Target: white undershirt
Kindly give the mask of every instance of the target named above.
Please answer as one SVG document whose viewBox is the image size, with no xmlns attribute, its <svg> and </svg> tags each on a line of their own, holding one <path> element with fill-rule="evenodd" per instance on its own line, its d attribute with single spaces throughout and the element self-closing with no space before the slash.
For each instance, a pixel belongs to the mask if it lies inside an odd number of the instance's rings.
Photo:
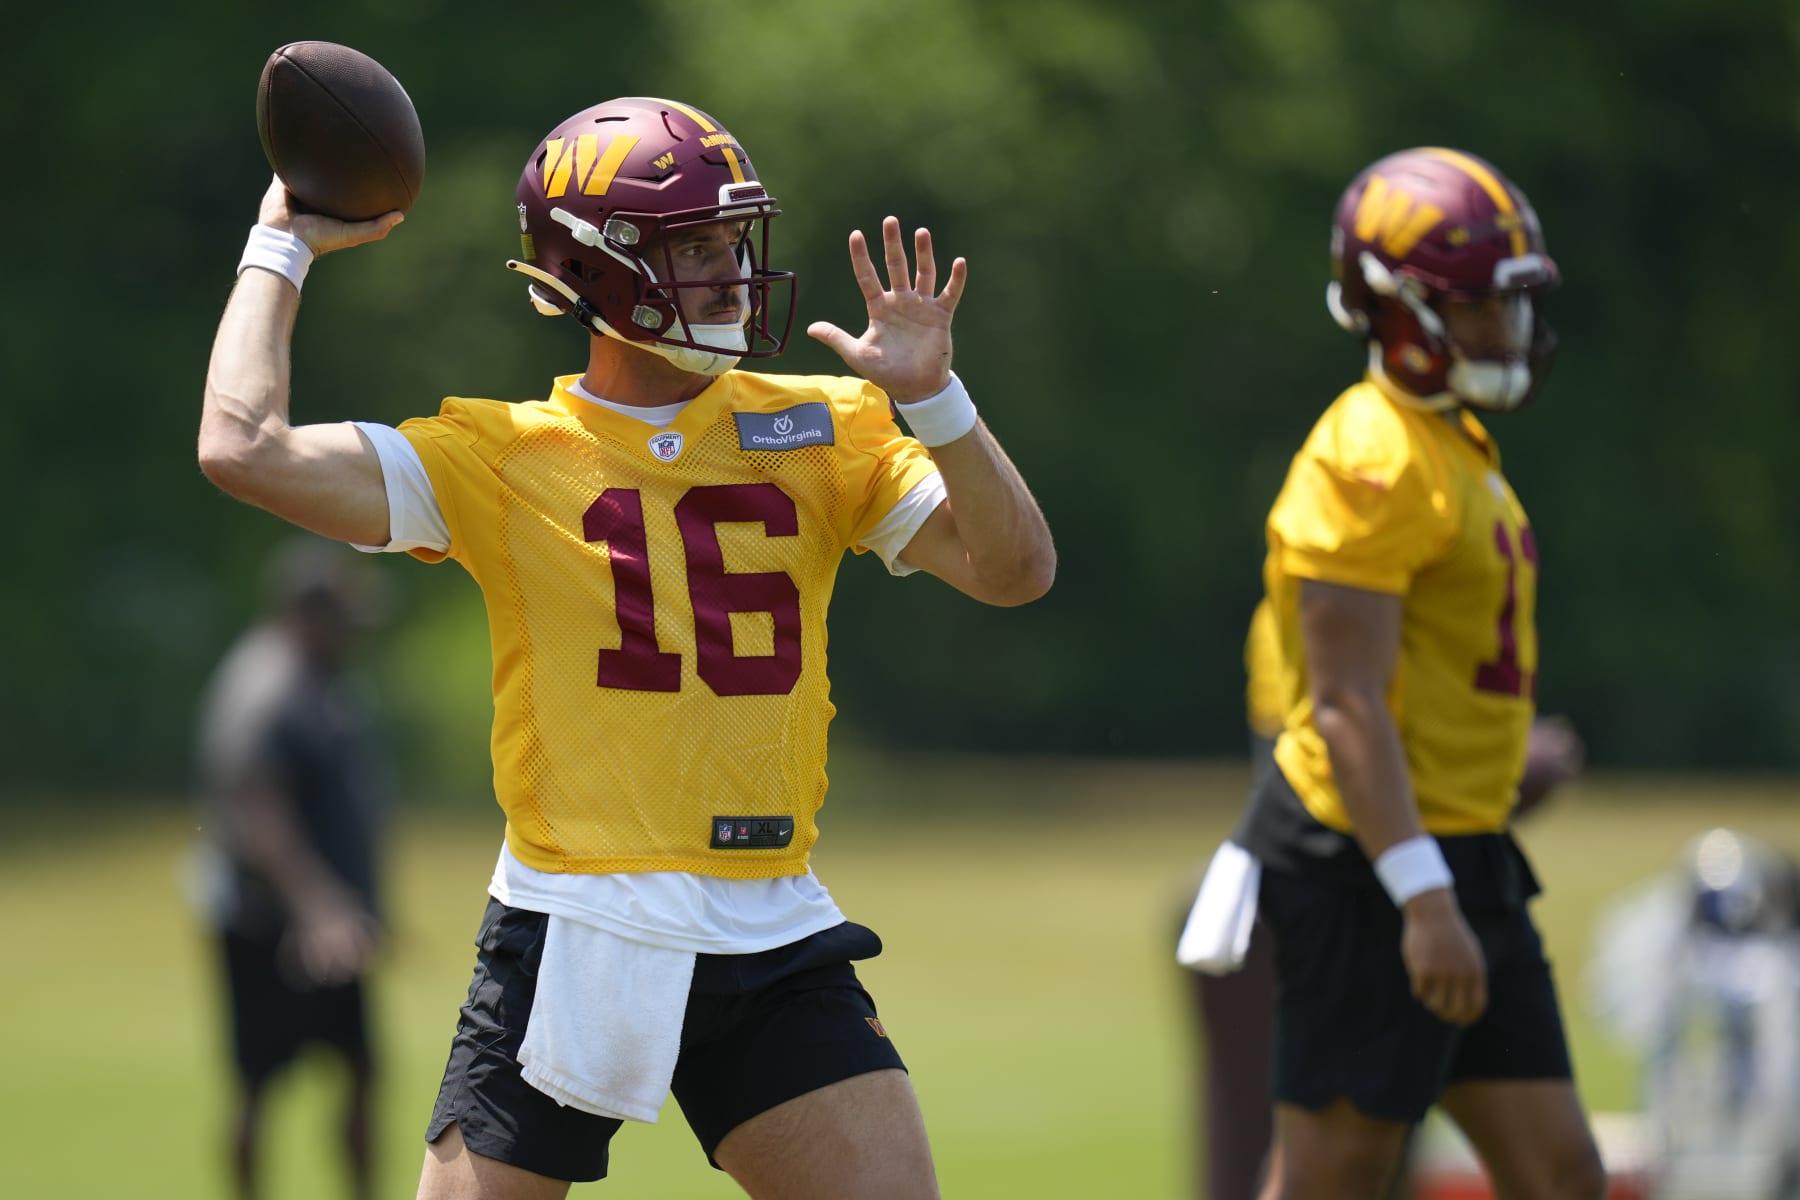
<svg viewBox="0 0 1800 1200">
<path fill-rule="evenodd" d="M 740 880 L 677 872 L 586 874 L 541 872 L 520 861 L 503 841 L 488 893 L 507 905 L 564 917 L 650 945 L 695 953 L 746 954 L 783 946 L 840 923 L 845 919 L 823 884 L 812 873 L 757 880 Z M 369 422 L 351 422 L 368 440 L 381 463 L 389 506 L 390 539 L 384 547 L 356 546 L 369 553 L 425 549 L 444 553 L 450 548 L 451 536 L 425 467 L 411 443 L 393 427 Z M 946 495 L 941 477 L 935 473 L 913 487 L 862 542 L 897 576 L 916 571 L 897 557 Z M 686 403 L 646 409 L 619 405 L 592 395 L 577 383 L 569 391 L 578 398 L 663 429 L 677 417 Z"/>
</svg>

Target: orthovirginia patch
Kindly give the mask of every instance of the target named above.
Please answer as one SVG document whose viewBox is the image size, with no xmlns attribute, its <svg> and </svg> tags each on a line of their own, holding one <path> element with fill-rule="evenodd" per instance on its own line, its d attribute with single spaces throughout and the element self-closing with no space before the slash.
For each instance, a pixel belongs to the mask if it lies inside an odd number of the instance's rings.
<svg viewBox="0 0 1800 1200">
<path fill-rule="evenodd" d="M 740 449 L 756 451 L 782 451 L 817 445 L 835 445 L 835 435 L 829 405 L 823 402 L 808 402 L 774 413 L 741 412 L 732 414 L 740 436 Z"/>
</svg>

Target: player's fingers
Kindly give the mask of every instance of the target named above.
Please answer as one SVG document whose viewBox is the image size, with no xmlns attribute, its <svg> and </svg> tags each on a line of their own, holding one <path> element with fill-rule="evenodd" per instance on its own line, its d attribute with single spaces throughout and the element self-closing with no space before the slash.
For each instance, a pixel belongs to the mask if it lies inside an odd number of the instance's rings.
<svg viewBox="0 0 1800 1200">
<path fill-rule="evenodd" d="M 1485 976 L 1479 976 L 1470 982 L 1466 1009 L 1467 1013 L 1466 1022 L 1471 1024 L 1480 1019 L 1487 1006 L 1488 1000 L 1485 984 Z"/>
<path fill-rule="evenodd" d="M 1467 978 L 1437 969 L 1427 974 L 1418 981 L 1415 987 L 1415 995 L 1426 1009 L 1441 1020 L 1458 1024 L 1465 1023 L 1469 1006 L 1466 990 Z"/>
<path fill-rule="evenodd" d="M 258 222 L 276 228 L 285 228 L 292 215 L 292 208 L 289 193 L 278 176 L 272 176 L 271 181 L 259 203 Z"/>
<path fill-rule="evenodd" d="M 888 280 L 890 289 L 896 292 L 909 290 L 909 272 L 900 224 L 896 217 L 889 216 L 884 218 L 882 230 Z"/>
<path fill-rule="evenodd" d="M 809 325 L 806 331 L 808 336 L 827 345 L 847 361 L 856 341 L 850 334 L 830 322 L 818 321 Z"/>
<path fill-rule="evenodd" d="M 1439 1004 L 1432 1010 L 1440 1019 L 1453 1024 L 1466 1024 L 1467 1002 L 1461 985 L 1453 981 L 1445 981 L 1439 992 Z"/>
<path fill-rule="evenodd" d="M 396 210 L 367 221 L 345 223 L 343 230 L 347 245 L 356 245 L 384 238 L 391 230 L 405 219 L 403 214 Z"/>
<path fill-rule="evenodd" d="M 937 270 L 934 257 L 931 236 L 928 229 L 921 227 L 915 230 L 914 239 L 914 252 L 916 263 L 915 289 L 919 294 L 929 297 L 935 292 Z"/>
<path fill-rule="evenodd" d="M 953 313 L 960 301 L 966 285 L 967 273 L 966 259 L 959 257 L 953 261 L 949 279 L 938 298 L 941 306 L 947 311 Z"/>
<path fill-rule="evenodd" d="M 1486 1005 L 1484 972 L 1478 972 L 1460 977 L 1455 981 L 1454 1015 L 1453 1020 L 1459 1024 L 1471 1024 L 1479 1018 Z"/>
<path fill-rule="evenodd" d="M 1413 995 L 1426 1010 L 1441 1019 L 1448 1019 L 1445 1015 L 1447 999 L 1440 979 L 1430 976 L 1414 980 Z"/>
<path fill-rule="evenodd" d="M 872 301 L 882 294 L 883 289 L 870 255 L 864 234 L 858 229 L 849 234 L 849 248 L 853 272 L 865 301 Z"/>
</svg>

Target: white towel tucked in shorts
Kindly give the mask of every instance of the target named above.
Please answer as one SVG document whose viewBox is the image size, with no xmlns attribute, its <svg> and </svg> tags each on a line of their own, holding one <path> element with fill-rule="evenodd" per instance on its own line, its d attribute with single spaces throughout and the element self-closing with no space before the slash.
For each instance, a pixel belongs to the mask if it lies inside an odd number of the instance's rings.
<svg viewBox="0 0 1800 1200">
<path fill-rule="evenodd" d="M 696 954 L 652 946 L 552 914 L 548 923 L 534 1001 L 518 1057 L 524 1081 L 563 1105 L 603 1117 L 654 1123 L 672 1082 Z"/>
<path fill-rule="evenodd" d="M 1178 943 L 1176 958 L 1181 965 L 1208 974 L 1225 975 L 1242 967 L 1257 912 L 1261 863 L 1239 845 L 1227 839 L 1214 853 Z"/>
</svg>

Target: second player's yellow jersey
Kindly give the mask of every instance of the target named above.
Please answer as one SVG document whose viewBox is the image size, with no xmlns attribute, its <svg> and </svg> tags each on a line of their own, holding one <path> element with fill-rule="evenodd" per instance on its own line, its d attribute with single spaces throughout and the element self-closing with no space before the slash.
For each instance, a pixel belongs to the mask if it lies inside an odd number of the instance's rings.
<svg viewBox="0 0 1800 1200">
<path fill-rule="evenodd" d="M 1267 523 L 1266 589 L 1279 624 L 1288 685 L 1285 726 L 1276 748 L 1276 761 L 1312 816 L 1327 826 L 1349 833 L 1352 825 L 1334 781 L 1326 746 L 1315 725 L 1297 613 L 1298 581 L 1308 579 L 1399 596 L 1403 599 L 1402 647 L 1387 702 L 1400 733 L 1422 822 L 1432 834 L 1484 833 L 1503 829 L 1514 803 L 1535 705 L 1538 646 L 1534 617 L 1538 555 L 1526 514 L 1500 472 L 1499 453 L 1479 420 L 1466 412 L 1448 417 L 1401 404 L 1369 379 L 1345 391 L 1320 418 L 1292 466 Z"/>
<path fill-rule="evenodd" d="M 521 404 L 451 398 L 436 417 L 408 421 L 399 428 L 422 458 L 452 536 L 447 554 L 413 550 L 427 562 L 453 557 L 476 579 L 486 600 L 494 667 L 493 779 L 514 854 L 539 871 L 586 873 L 675 870 L 737 879 L 802 873 L 817 835 L 814 818 L 826 790 L 826 733 L 833 712 L 826 673 L 826 613 L 841 556 L 870 535 L 907 492 L 936 471 L 927 451 L 899 431 L 883 393 L 860 380 L 834 377 L 775 377 L 735 371 L 719 377 L 663 430 L 570 395 L 575 376 L 560 378 L 547 401 Z"/>
<path fill-rule="evenodd" d="M 1247 684 L 1246 689 L 1247 722 L 1252 732 L 1264 738 L 1275 738 L 1283 728 L 1288 693 L 1283 679 L 1279 622 L 1266 595 L 1255 609 L 1246 638 L 1244 652 Z"/>
</svg>

